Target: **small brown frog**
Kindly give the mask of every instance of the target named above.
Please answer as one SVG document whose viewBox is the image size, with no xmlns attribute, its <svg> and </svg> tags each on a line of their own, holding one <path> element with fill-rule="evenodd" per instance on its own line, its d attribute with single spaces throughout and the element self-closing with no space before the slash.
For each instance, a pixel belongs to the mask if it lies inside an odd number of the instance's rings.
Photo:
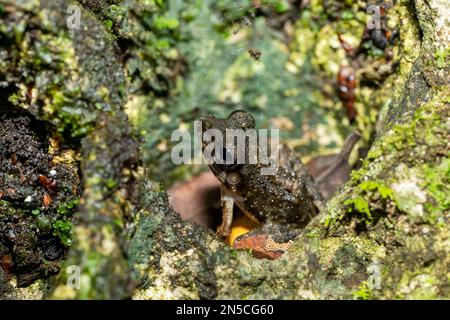
<svg viewBox="0 0 450 320">
<path fill-rule="evenodd" d="M 323 207 L 323 198 L 314 180 L 306 168 L 289 147 L 282 144 L 279 148 L 278 166 L 272 175 L 263 174 L 261 169 L 267 165 L 257 161 L 250 161 L 251 156 L 250 140 L 246 140 L 244 145 L 246 157 L 244 163 L 235 160 L 239 159 L 237 147 L 233 143 L 227 144 L 227 129 L 240 129 L 244 132 L 255 128 L 255 120 L 250 114 L 241 110 L 232 112 L 226 119 L 218 119 L 211 115 L 202 119 L 202 137 L 210 128 L 220 132 L 223 139 L 219 152 L 215 153 L 209 167 L 221 184 L 222 222 L 217 231 L 218 235 L 225 238 L 229 235 L 233 219 L 233 209 L 235 205 L 250 219 L 261 226 L 237 238 L 232 246 L 238 249 L 251 249 L 254 255 L 261 258 L 276 259 L 289 248 L 291 242 L 309 222 Z M 321 170 L 319 177 L 321 185 L 325 182 L 328 176 L 332 179 L 347 160 L 351 150 L 360 137 L 359 133 L 355 132 L 348 137 L 341 153 L 332 164 Z M 202 139 L 204 152 L 209 143 Z"/>
<path fill-rule="evenodd" d="M 264 165 L 259 162 L 255 163 L 248 161 L 252 155 L 249 155 L 244 163 L 237 163 L 237 148 L 230 148 L 225 141 L 227 129 L 240 129 L 244 131 L 255 128 L 255 120 L 249 113 L 240 110 L 232 113 L 225 119 L 218 119 L 210 115 L 202 120 L 202 134 L 211 129 L 215 129 L 221 132 L 224 138 L 223 149 L 219 154 L 223 159 L 216 159 L 210 164 L 210 168 L 222 185 L 222 193 L 221 200 L 223 215 L 222 223 L 217 231 L 220 236 L 225 237 L 229 235 L 233 217 L 233 210 L 234 204 L 252 220 L 261 225 L 279 225 L 291 229 L 302 229 L 319 212 L 323 205 L 322 198 L 307 170 L 298 158 L 294 155 L 293 151 L 285 146 L 281 146 L 279 153 L 279 161 L 277 169 L 273 175 L 263 175 L 261 169 Z M 245 153 L 247 156 L 250 149 L 249 141 L 245 141 Z M 224 161 L 218 161 L 231 157 L 234 159 L 231 164 Z M 205 142 L 202 149 L 205 150 Z"/>
</svg>

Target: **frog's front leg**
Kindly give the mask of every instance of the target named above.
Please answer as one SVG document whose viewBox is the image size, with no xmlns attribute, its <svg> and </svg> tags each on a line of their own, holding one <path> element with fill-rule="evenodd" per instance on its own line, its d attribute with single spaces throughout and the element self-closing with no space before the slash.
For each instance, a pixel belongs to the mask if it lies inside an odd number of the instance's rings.
<svg viewBox="0 0 450 320">
<path fill-rule="evenodd" d="M 244 198 L 225 186 L 221 184 L 221 198 L 222 218 L 222 222 L 217 231 L 218 235 L 224 238 L 228 237 L 230 233 L 233 220 L 233 211 L 235 206 L 251 220 L 255 225 L 260 225 L 261 223 L 251 212 L 247 210 L 244 202 Z"/>
<path fill-rule="evenodd" d="M 232 191 L 225 187 L 221 185 L 221 198 L 222 218 L 222 222 L 217 231 L 218 236 L 225 238 L 228 237 L 231 231 L 231 227 L 233 219 L 233 210 L 235 202 L 235 196 Z"/>
</svg>

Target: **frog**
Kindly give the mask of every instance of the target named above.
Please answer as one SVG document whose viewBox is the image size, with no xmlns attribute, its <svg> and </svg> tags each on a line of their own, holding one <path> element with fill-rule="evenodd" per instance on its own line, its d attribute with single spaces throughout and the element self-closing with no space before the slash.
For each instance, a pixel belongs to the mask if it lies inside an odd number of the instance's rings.
<svg viewBox="0 0 450 320">
<path fill-rule="evenodd" d="M 225 238 L 230 234 L 231 227 L 233 220 L 233 210 L 236 205 L 247 217 L 265 230 L 270 230 L 272 234 L 293 234 L 285 230 L 298 230 L 304 228 L 322 209 L 324 205 L 323 199 L 313 179 L 304 165 L 291 149 L 285 145 L 280 145 L 278 153 L 279 157 L 278 166 L 273 174 L 264 174 L 260 168 L 268 165 L 260 162 L 251 163 L 248 156 L 243 163 L 237 163 L 237 152 L 236 147 L 232 149 L 224 140 L 223 158 L 232 155 L 234 160 L 227 164 L 215 158 L 209 166 L 216 178 L 220 181 L 221 189 L 222 222 L 216 231 L 220 237 Z M 240 129 L 244 131 L 255 128 L 255 120 L 251 114 L 243 110 L 236 110 L 227 117 L 222 119 L 209 115 L 201 119 L 202 126 L 201 130 L 202 134 L 211 129 L 219 130 L 224 138 L 228 129 Z M 249 141 L 245 145 L 247 155 L 249 150 Z M 203 152 L 207 144 L 203 142 Z M 281 243 L 286 240 L 278 238 Z"/>
</svg>

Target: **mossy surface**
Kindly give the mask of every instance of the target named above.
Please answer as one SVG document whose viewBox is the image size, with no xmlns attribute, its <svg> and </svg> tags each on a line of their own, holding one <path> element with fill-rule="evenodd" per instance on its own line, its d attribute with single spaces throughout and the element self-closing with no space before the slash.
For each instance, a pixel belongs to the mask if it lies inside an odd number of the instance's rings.
<svg viewBox="0 0 450 320">
<path fill-rule="evenodd" d="M 71 30 L 66 27 L 66 8 L 75 2 L 67 1 L 53 2 L 26 1 L 18 3 L 3 0 L 0 50 L 3 58 L 0 78 L 3 83 L 1 93 L 4 103 L 1 108 L 2 115 L 22 111 L 33 121 L 43 126 L 48 134 L 37 133 L 42 145 L 35 155 L 43 154 L 49 164 L 33 166 L 33 185 L 38 173 L 47 175 L 56 167 L 58 192 L 50 207 L 54 215 L 48 215 L 40 208 L 30 208 L 30 217 L 40 221 L 24 223 L 24 232 L 28 235 L 24 245 L 31 251 L 39 251 L 44 241 L 36 232 L 29 232 L 38 226 L 48 231 L 37 230 L 41 233 L 46 232 L 66 246 L 72 245 L 60 275 L 65 278 L 67 266 L 75 265 L 80 268 L 84 282 L 89 289 L 80 292 L 80 297 L 88 297 L 105 291 L 105 297 L 120 297 L 126 289 L 125 281 L 119 286 L 107 284 L 108 288 L 103 287 L 110 277 L 119 281 L 125 275 L 127 266 L 120 252 L 117 236 L 124 224 L 121 213 L 128 204 L 125 199 L 131 197 L 132 189 L 129 185 L 133 179 L 132 167 L 136 165 L 137 153 L 137 144 L 132 131 L 127 125 L 127 118 L 123 111 L 125 100 L 125 74 L 115 51 L 113 36 L 108 33 L 92 13 L 81 9 L 82 29 Z M 26 267 L 25 273 L 30 274 L 28 283 L 37 277 L 47 277 L 50 272 L 41 272 L 36 260 L 34 265 Z M 14 270 L 20 266 L 20 262 L 31 258 L 13 256 Z M 38 195 L 31 201 L 42 201 L 42 186 L 37 189 Z M 44 269 L 59 271 L 59 265 L 52 267 L 46 264 Z M 14 179 L 20 180 L 20 176 L 13 172 Z M 11 297 L 19 291 L 11 290 Z M 72 195 L 60 199 L 59 195 Z M 48 216 L 49 220 L 45 222 L 43 216 Z M 20 21 L 17 26 L 13 21 Z M 82 177 L 77 176 L 82 171 Z"/>
</svg>

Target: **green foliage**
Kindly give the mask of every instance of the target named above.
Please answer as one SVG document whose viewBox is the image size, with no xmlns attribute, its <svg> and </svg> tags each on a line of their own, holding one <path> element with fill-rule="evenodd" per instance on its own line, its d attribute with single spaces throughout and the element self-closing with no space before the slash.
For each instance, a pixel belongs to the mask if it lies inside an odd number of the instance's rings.
<svg viewBox="0 0 450 320">
<path fill-rule="evenodd" d="M 363 215 L 363 219 L 367 224 L 373 221 L 372 213 L 370 207 L 370 203 L 375 201 L 371 199 L 375 199 L 379 197 L 384 200 L 391 199 L 393 198 L 393 193 L 392 189 L 388 187 L 381 181 L 368 180 L 360 183 L 357 187 L 357 195 L 345 201 L 344 203 L 347 207 L 347 212 L 352 212 L 356 211 Z"/>
<path fill-rule="evenodd" d="M 362 47 L 367 50 L 369 56 L 370 55 L 372 57 L 381 57 L 385 55 L 384 51 L 373 45 L 374 44 L 370 41 L 367 41 L 363 43 Z"/>
<path fill-rule="evenodd" d="M 113 26 L 113 21 L 111 20 L 106 20 L 103 22 L 104 26 L 108 29 L 111 29 Z"/>
<path fill-rule="evenodd" d="M 354 15 L 352 11 L 344 11 L 343 13 L 342 11 L 341 18 L 344 20 L 349 20 L 354 19 Z"/>
<path fill-rule="evenodd" d="M 348 211 L 351 212 L 355 210 L 366 215 L 367 219 L 371 219 L 372 217 L 370 210 L 368 201 L 361 196 L 357 196 L 357 197 L 351 199 L 345 200 L 344 205 L 348 206 Z"/>
<path fill-rule="evenodd" d="M 174 18 L 170 18 L 166 16 L 159 16 L 155 18 L 154 22 L 154 26 L 158 29 L 163 30 L 163 29 L 174 30 L 178 28 L 180 24 L 178 20 Z"/>
<path fill-rule="evenodd" d="M 450 160 L 449 158 L 443 158 L 440 164 L 436 165 L 425 164 L 423 167 L 423 171 L 425 176 L 424 182 L 422 186 L 427 190 L 432 197 L 434 201 L 426 202 L 426 209 L 432 213 L 432 215 L 436 215 L 438 213 L 446 212 L 450 211 Z"/>
<path fill-rule="evenodd" d="M 58 220 L 52 223 L 53 230 L 53 235 L 59 237 L 64 245 L 68 247 L 71 246 L 72 242 L 72 230 L 73 226 L 72 222 L 64 220 Z"/>
<path fill-rule="evenodd" d="M 437 51 L 436 51 L 434 56 L 435 58 L 436 64 L 438 68 L 443 69 L 450 65 L 450 50 L 449 48 L 441 50 Z"/>
<path fill-rule="evenodd" d="M 368 180 L 370 181 L 363 181 L 358 187 L 362 192 L 366 192 L 373 191 L 378 192 L 381 197 L 381 198 L 385 199 L 392 198 L 393 194 L 392 189 L 386 186 L 382 182 L 378 181 L 374 181 Z"/>
<path fill-rule="evenodd" d="M 367 300 L 371 299 L 372 293 L 371 289 L 368 286 L 367 282 L 365 281 L 361 283 L 361 284 L 356 291 L 353 292 L 353 298 L 357 300 Z"/>
<path fill-rule="evenodd" d="M 106 181 L 106 185 L 105 183 L 106 188 L 110 189 L 111 190 L 115 189 L 117 185 L 117 181 L 113 178 L 108 178 Z"/>
<path fill-rule="evenodd" d="M 76 213 L 76 207 L 77 207 L 79 203 L 79 199 L 77 198 L 70 200 L 61 204 L 57 209 L 57 213 L 62 216 L 71 216 L 75 211 Z"/>
<path fill-rule="evenodd" d="M 46 215 L 38 215 L 36 219 L 36 223 L 39 229 L 43 231 L 44 232 L 50 232 L 52 228 L 51 219 L 51 218 Z"/>
<path fill-rule="evenodd" d="M 274 6 L 277 13 L 282 13 L 286 12 L 292 8 L 287 0 L 281 0 L 276 2 Z"/>
</svg>

